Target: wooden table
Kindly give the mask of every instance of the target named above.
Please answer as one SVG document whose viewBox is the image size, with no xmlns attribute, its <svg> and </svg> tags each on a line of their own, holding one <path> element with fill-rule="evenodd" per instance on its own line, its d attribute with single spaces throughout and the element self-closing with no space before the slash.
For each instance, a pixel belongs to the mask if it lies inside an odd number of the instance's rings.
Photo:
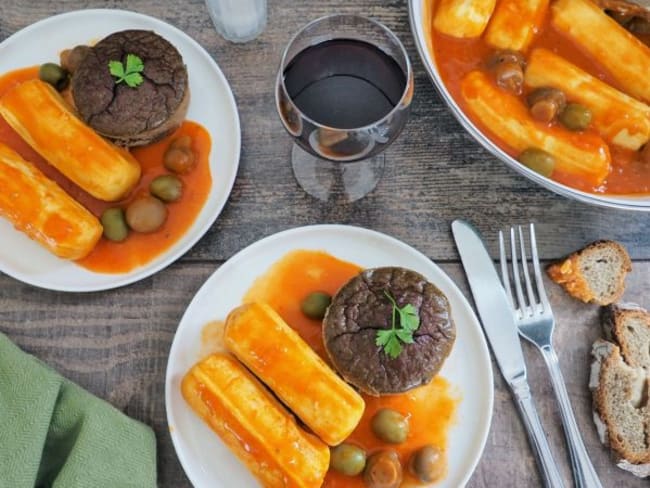
<svg viewBox="0 0 650 488">
<path fill-rule="evenodd" d="M 61 12 L 94 7 L 127 8 L 154 16 L 177 26 L 203 45 L 219 64 L 233 87 L 242 119 L 243 145 L 239 174 L 227 207 L 207 235 L 181 260 L 150 278 L 118 290 L 87 294 L 57 293 L 34 288 L 0 274 L 0 330 L 10 336 L 18 345 L 131 416 L 151 425 L 157 433 L 159 484 L 165 487 L 190 486 L 176 457 L 167 428 L 164 404 L 164 376 L 169 348 L 183 311 L 206 278 L 235 252 L 265 236 L 292 227 L 318 223 L 341 223 L 368 227 L 395 236 L 425 253 L 448 273 L 466 294 L 468 289 L 450 233 L 450 222 L 456 218 L 472 219 L 487 236 L 494 237 L 496 230 L 512 223 L 536 222 L 543 259 L 554 259 L 596 239 L 611 238 L 626 244 L 635 262 L 625 298 L 650 306 L 643 292 L 650 287 L 650 242 L 647 215 L 592 207 L 554 195 L 518 175 L 484 151 L 462 130 L 435 92 L 416 53 L 409 28 L 406 1 L 355 0 L 299 1 L 271 0 L 268 27 L 259 40 L 241 45 L 228 44 L 215 33 L 202 1 L 133 0 L 129 2 L 89 0 L 56 0 L 37 2 L 2 0 L 0 4 L 0 40 L 36 21 Z M 359 202 L 344 206 L 319 203 L 301 191 L 293 181 L 288 158 L 291 143 L 274 111 L 273 84 L 281 53 L 293 32 L 309 20 L 336 11 L 372 16 L 392 28 L 406 45 L 415 68 L 416 90 L 410 121 L 400 138 L 387 152 L 387 170 L 376 191 Z M 617 469 L 598 442 L 591 416 L 591 397 L 587 387 L 590 344 L 600 335 L 597 308 L 572 301 L 556 286 L 549 284 L 550 298 L 559 323 L 555 340 L 577 419 L 603 486 L 642 487 L 647 483 Z M 492 427 L 482 459 L 468 487 L 519 487 L 540 485 L 536 466 L 510 396 L 495 366 L 495 401 Z M 531 387 L 563 473 L 571 487 L 568 460 L 560 425 L 560 419 L 543 362 L 537 352 L 525 344 Z"/>
</svg>

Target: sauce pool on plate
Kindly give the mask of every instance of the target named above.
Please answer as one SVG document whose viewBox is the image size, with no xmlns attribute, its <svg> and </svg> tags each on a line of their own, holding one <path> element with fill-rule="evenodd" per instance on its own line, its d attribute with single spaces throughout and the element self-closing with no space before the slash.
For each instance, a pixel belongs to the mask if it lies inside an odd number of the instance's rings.
<svg viewBox="0 0 650 488">
<path fill-rule="evenodd" d="M 403 466 L 407 466 L 410 455 L 419 448 L 430 443 L 446 452 L 449 430 L 455 421 L 456 410 L 459 401 L 458 394 L 444 378 L 437 376 L 429 384 L 402 394 L 377 397 L 362 395 L 366 404 L 365 412 L 358 426 L 346 441 L 361 447 L 370 454 L 381 449 L 393 449 L 397 451 Z M 321 322 L 307 317 L 302 312 L 300 306 L 305 296 L 315 291 L 324 291 L 333 296 L 342 285 L 355 276 L 363 269 L 358 265 L 340 260 L 324 252 L 300 250 L 288 253 L 257 279 L 244 297 L 244 303 L 256 301 L 266 302 L 329 364 L 329 360 L 323 344 Z M 391 408 L 407 416 L 410 428 L 407 440 L 399 445 L 384 443 L 373 434 L 370 426 L 372 417 L 380 408 Z M 202 354 L 223 350 L 222 334 L 223 322 L 215 321 L 206 324 L 202 336 Z M 323 484 L 324 488 L 365 488 L 362 476 L 350 477 L 330 470 Z M 403 486 L 423 486 L 405 471 Z"/>
<path fill-rule="evenodd" d="M 163 167 L 163 155 L 171 142 L 181 136 L 188 135 L 192 138 L 192 149 L 195 154 L 196 165 L 190 172 L 177 176 L 183 181 L 183 195 L 178 201 L 167 204 L 168 216 L 162 227 L 153 233 L 131 232 L 124 242 L 115 242 L 102 238 L 90 254 L 76 263 L 91 271 L 106 273 L 126 273 L 153 260 L 177 242 L 191 227 L 206 202 L 212 186 L 212 177 L 209 165 L 209 156 L 211 148 L 210 134 L 199 124 L 186 120 L 174 133 L 155 143 L 143 147 L 133 148 L 131 152 L 141 165 L 142 175 L 138 184 L 125 199 L 115 202 L 104 202 L 93 197 L 71 182 L 37 153 L 0 117 L 0 141 L 6 144 L 28 161 L 32 163 L 71 196 L 99 218 L 106 209 L 113 207 L 126 208 L 131 201 L 140 196 L 149 194 L 148 185 L 157 176 L 170 173 Z M 0 77 L 0 96 L 18 84 L 38 77 L 38 66 L 11 71 Z"/>
</svg>

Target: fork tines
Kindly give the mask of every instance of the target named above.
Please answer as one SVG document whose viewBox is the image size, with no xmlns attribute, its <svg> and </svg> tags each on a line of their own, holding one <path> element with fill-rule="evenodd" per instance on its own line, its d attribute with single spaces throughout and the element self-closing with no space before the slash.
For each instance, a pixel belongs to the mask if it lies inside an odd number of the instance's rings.
<svg viewBox="0 0 650 488">
<path fill-rule="evenodd" d="M 503 284 L 513 309 L 520 319 L 542 313 L 550 308 L 545 292 L 542 278 L 542 274 L 537 249 L 534 224 L 528 224 L 529 234 L 528 240 L 531 258 L 527 257 L 525 231 L 521 226 L 511 227 L 509 231 L 509 245 L 507 234 L 504 238 L 504 232 L 499 231 L 500 265 Z M 530 269 L 531 263 L 534 279 L 534 284 L 531 279 Z M 513 286 L 515 290 L 514 296 L 512 290 Z M 510 259 L 510 268 L 507 264 Z M 524 288 L 526 293 L 524 297 Z"/>
</svg>

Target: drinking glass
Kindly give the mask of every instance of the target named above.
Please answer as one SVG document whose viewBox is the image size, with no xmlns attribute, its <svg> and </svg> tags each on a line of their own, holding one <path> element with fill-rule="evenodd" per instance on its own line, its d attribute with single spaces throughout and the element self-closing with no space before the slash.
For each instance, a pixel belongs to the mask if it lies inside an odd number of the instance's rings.
<svg viewBox="0 0 650 488">
<path fill-rule="evenodd" d="M 207 8 L 216 30 L 226 39 L 233 42 L 247 42 L 257 37 L 266 28 L 267 10 L 267 0 L 206 0 L 206 4 Z"/>
<path fill-rule="evenodd" d="M 336 14 L 315 20 L 305 26 L 292 38 L 284 52 L 276 82 L 276 106 L 284 127 L 294 139 L 291 155 L 292 169 L 297 182 L 306 192 L 322 201 L 350 202 L 360 199 L 375 188 L 382 175 L 385 163 L 384 151 L 397 137 L 407 121 L 414 88 L 412 68 L 405 49 L 401 42 L 387 27 L 376 21 L 361 16 Z M 341 106 L 329 109 L 321 104 L 318 118 L 306 114 L 296 101 L 317 83 L 328 77 L 350 77 L 363 81 L 358 91 L 350 94 L 343 86 L 335 95 L 365 98 L 363 83 L 369 83 L 368 89 L 374 94 L 381 93 L 389 100 L 388 111 L 360 125 L 354 125 L 355 119 L 362 120 L 364 115 L 372 117 L 373 103 L 359 113 L 345 114 L 343 119 L 347 124 L 336 124 Z M 338 55 L 314 57 L 313 64 L 317 78 L 308 77 L 304 80 L 287 79 L 298 59 L 301 60 L 321 45 Z M 403 73 L 403 85 L 396 91 L 396 78 L 387 73 L 385 64 L 374 64 L 370 60 L 374 55 L 362 46 L 379 51 Z M 370 55 L 350 59 L 348 40 Z M 386 83 L 393 83 L 392 93 L 397 93 L 393 100 L 389 99 Z M 331 40 L 340 44 L 340 51 L 332 50 Z"/>
</svg>

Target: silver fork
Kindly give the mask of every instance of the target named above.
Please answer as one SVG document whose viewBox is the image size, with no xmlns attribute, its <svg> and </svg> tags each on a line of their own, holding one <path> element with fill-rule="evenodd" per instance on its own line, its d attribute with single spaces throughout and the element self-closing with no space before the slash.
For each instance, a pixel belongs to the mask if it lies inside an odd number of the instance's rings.
<svg viewBox="0 0 650 488">
<path fill-rule="evenodd" d="M 601 484 L 584 445 L 575 419 L 557 357 L 552 344 L 552 337 L 555 321 L 544 287 L 537 250 L 534 225 L 531 223 L 529 227 L 530 233 L 530 246 L 534 276 L 534 285 L 531 279 L 529 269 L 530 263 L 526 254 L 526 247 L 522 227 L 518 225 L 516 233 L 514 226 L 510 230 L 510 248 L 512 281 L 508 269 L 506 246 L 503 232 L 499 231 L 500 261 L 502 280 L 511 304 L 520 335 L 532 343 L 540 350 L 549 370 L 552 384 L 560 409 L 564 431 L 569 450 L 575 486 L 579 488 L 601 488 Z M 511 292 L 514 284 L 515 295 Z M 525 287 L 525 298 L 522 280 Z"/>
</svg>

